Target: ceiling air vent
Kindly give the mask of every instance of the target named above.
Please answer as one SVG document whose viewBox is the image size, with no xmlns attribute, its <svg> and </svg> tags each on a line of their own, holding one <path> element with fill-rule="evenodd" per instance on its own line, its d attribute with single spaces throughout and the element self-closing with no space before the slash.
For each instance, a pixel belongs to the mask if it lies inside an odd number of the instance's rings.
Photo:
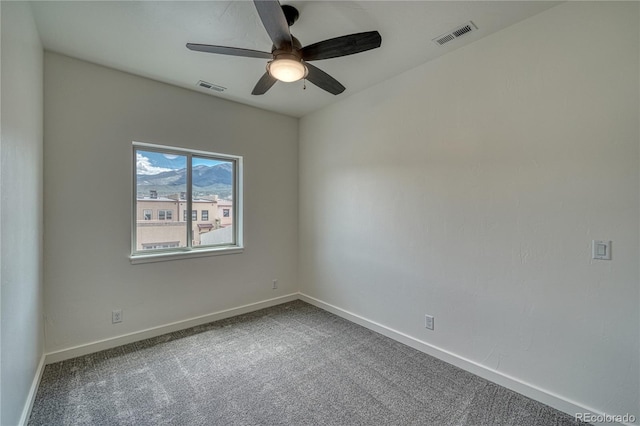
<svg viewBox="0 0 640 426">
<path fill-rule="evenodd" d="M 197 86 L 201 87 L 205 89 L 214 91 L 218 92 L 222 92 L 226 90 L 226 88 L 221 86 L 206 82 L 206 81 L 201 80 L 197 82 Z"/>
<path fill-rule="evenodd" d="M 471 21 L 470 21 L 448 32 L 437 37 L 432 40 L 435 43 L 439 45 L 443 45 L 467 34 L 478 29 L 476 25 Z"/>
</svg>

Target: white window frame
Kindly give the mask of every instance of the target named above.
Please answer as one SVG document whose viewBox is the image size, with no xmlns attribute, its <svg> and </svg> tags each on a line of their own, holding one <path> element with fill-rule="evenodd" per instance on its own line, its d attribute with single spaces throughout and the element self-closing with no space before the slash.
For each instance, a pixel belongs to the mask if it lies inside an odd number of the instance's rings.
<svg viewBox="0 0 640 426">
<path fill-rule="evenodd" d="M 155 262 L 187 258 L 240 253 L 244 252 L 243 239 L 243 219 L 242 215 L 243 197 L 243 158 L 240 156 L 216 153 L 133 141 L 132 146 L 132 202 L 131 251 L 130 260 L 132 264 Z M 210 246 L 192 246 L 194 221 L 189 216 L 186 228 L 187 247 L 138 251 L 136 238 L 137 230 L 137 219 L 136 150 L 145 150 L 183 156 L 187 156 L 186 211 L 193 211 L 192 188 L 192 174 L 191 170 L 193 157 L 208 158 L 215 160 L 228 161 L 234 163 L 233 183 L 232 182 L 233 194 L 232 216 L 233 220 L 233 242 L 229 244 Z"/>
</svg>

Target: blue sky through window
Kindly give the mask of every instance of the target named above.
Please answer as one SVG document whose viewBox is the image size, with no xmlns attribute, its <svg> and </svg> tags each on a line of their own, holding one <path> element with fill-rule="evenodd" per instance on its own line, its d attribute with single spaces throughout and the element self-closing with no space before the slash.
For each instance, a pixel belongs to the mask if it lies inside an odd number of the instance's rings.
<svg viewBox="0 0 640 426">
<path fill-rule="evenodd" d="M 142 175 L 151 175 L 173 170 L 179 170 L 186 168 L 186 157 L 181 155 L 163 153 L 159 152 L 137 150 L 136 163 L 137 174 Z M 222 161 L 196 157 L 194 156 L 192 166 L 204 165 L 211 167 L 223 163 Z"/>
</svg>

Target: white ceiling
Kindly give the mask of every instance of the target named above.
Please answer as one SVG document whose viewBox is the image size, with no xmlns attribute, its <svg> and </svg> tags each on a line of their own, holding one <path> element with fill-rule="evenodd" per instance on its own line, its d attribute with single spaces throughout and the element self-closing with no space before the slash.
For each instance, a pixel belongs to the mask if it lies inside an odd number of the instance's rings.
<svg viewBox="0 0 640 426">
<path fill-rule="evenodd" d="M 281 3 L 297 7 L 301 16 L 290 31 L 305 45 L 347 34 L 376 30 L 382 34 L 382 48 L 350 56 L 314 62 L 316 66 L 329 73 L 348 89 L 336 97 L 307 82 L 303 92 L 303 82 L 287 83 L 279 82 L 264 95 L 255 97 L 250 94 L 255 84 L 265 71 L 267 60 L 219 55 L 190 51 L 184 46 L 187 42 L 230 46 L 270 52 L 271 42 L 260 21 L 253 2 L 244 0 L 221 1 L 51 1 L 33 2 L 34 17 L 45 49 L 164 82 L 261 108 L 293 116 L 300 117 L 522 20 L 553 6 L 559 2 L 529 1 L 316 1 L 285 0 Z M 443 46 L 436 45 L 432 39 L 471 20 L 478 26 L 478 30 Z M 224 93 L 210 92 L 195 85 L 200 79 L 228 88 Z"/>
</svg>

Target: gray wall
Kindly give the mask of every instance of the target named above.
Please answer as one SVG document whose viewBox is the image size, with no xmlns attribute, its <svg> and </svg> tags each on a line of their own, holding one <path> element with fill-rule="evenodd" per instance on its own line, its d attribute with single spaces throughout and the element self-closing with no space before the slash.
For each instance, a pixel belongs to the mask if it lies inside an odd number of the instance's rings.
<svg viewBox="0 0 640 426">
<path fill-rule="evenodd" d="M 0 277 L 1 287 L 0 402 L 0 424 L 5 425 L 16 425 L 25 413 L 25 405 L 43 355 L 42 274 L 42 163 L 43 141 L 42 129 L 43 53 L 28 3 L 19 2 L 1 2 L 1 47 L 0 190 L 1 197 L 0 212 Z"/>
<path fill-rule="evenodd" d="M 448 353 L 471 365 L 584 407 L 607 413 L 638 414 L 639 388 L 639 117 L 639 10 L 636 2 L 567 2 L 301 119 L 300 132 L 300 280 L 303 293 Z M 591 240 L 613 240 L 613 261 L 591 260 Z M 424 314 L 435 315 L 435 332 L 424 328 Z"/>
<path fill-rule="evenodd" d="M 297 120 L 48 52 L 45 56 L 45 224 L 46 352 L 66 349 L 297 292 Z M 244 156 L 244 253 L 133 265 L 129 263 L 132 201 L 132 140 Z M 123 323 L 114 325 L 110 322 L 113 308 L 123 308 Z M 272 291 L 272 279 L 279 279 L 279 288 Z"/>
</svg>

